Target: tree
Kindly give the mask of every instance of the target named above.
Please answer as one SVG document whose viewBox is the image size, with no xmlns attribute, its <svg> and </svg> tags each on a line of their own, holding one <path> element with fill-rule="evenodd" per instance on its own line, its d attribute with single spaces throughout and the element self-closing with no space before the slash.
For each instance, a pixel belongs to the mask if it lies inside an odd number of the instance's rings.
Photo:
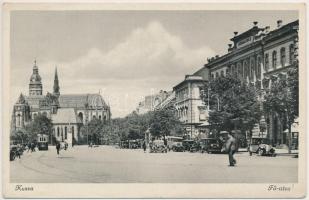
<svg viewBox="0 0 309 200">
<path fill-rule="evenodd" d="M 221 130 L 225 130 L 229 131 L 238 129 L 244 131 L 249 130 L 250 132 L 253 128 L 255 123 L 259 122 L 261 115 L 260 104 L 257 97 L 258 97 L 257 92 L 254 86 L 243 82 L 239 79 L 235 77 L 229 75 L 225 77 L 219 77 L 210 81 L 204 85 L 204 91 L 205 91 L 202 95 L 204 102 L 208 105 L 210 110 L 209 115 L 209 123 L 219 131 Z"/>
<path fill-rule="evenodd" d="M 298 67 L 290 69 L 286 74 L 279 74 L 279 76 L 271 76 L 271 86 L 265 96 L 264 106 L 264 110 L 266 113 L 273 114 L 277 115 L 281 121 L 283 125 L 283 129 L 288 129 L 288 134 L 289 152 L 291 149 L 291 127 L 295 120 L 299 114 L 299 84 L 298 71 Z"/>
<path fill-rule="evenodd" d="M 102 130 L 104 126 L 104 124 L 102 120 L 94 118 L 94 119 L 91 120 L 88 124 L 88 140 L 90 140 L 95 144 L 99 144 L 99 139 L 102 134 Z"/>
<path fill-rule="evenodd" d="M 169 109 L 164 109 L 160 110 L 154 111 L 152 116 L 150 120 L 150 132 L 152 135 L 157 137 L 170 135 L 171 132 L 176 130 L 178 131 L 183 130 L 179 127 L 181 127 L 181 123 L 177 117 L 176 119 L 175 113 L 173 110 Z"/>
<path fill-rule="evenodd" d="M 53 135 L 52 134 L 52 123 L 50 119 L 46 116 L 42 114 L 38 114 L 30 124 L 29 124 L 25 127 L 25 131 L 27 134 L 29 139 L 32 140 L 36 140 L 37 136 L 41 134 L 45 134 L 49 136 Z"/>
</svg>

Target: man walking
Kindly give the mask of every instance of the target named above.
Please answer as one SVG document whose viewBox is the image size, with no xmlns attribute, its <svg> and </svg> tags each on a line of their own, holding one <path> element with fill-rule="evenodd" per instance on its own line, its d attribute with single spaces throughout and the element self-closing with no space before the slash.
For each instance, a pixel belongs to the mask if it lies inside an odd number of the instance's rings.
<svg viewBox="0 0 309 200">
<path fill-rule="evenodd" d="M 56 145 L 57 155 L 59 155 L 60 147 L 60 142 L 57 141 Z"/>
<path fill-rule="evenodd" d="M 228 138 L 225 145 L 225 150 L 228 154 L 229 158 L 229 166 L 235 166 L 236 162 L 235 158 L 233 156 L 234 154 L 237 150 L 237 145 L 236 140 L 232 134 L 232 133 L 229 132 L 227 136 L 228 136 Z"/>
</svg>

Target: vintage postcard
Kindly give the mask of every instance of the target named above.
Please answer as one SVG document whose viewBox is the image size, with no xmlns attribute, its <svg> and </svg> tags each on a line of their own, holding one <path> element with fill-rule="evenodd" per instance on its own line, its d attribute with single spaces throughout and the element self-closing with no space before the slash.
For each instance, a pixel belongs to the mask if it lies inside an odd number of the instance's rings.
<svg viewBox="0 0 309 200">
<path fill-rule="evenodd" d="M 252 4 L 238 3 L 87 3 L 3 3 L 3 63 L 2 67 L 3 165 L 3 190 L 5 198 L 301 198 L 306 196 L 306 94 L 305 90 L 306 68 L 306 38 L 305 3 L 257 3 Z"/>
</svg>

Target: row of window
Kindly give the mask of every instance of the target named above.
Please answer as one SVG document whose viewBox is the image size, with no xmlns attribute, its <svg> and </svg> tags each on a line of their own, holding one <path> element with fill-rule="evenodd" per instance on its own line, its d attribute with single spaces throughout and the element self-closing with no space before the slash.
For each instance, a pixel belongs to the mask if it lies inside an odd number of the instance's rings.
<svg viewBox="0 0 309 200">
<path fill-rule="evenodd" d="M 217 70 L 216 74 L 212 73 L 210 78 L 215 78 L 220 76 L 224 76 L 226 74 L 229 74 L 231 69 L 231 74 L 235 75 L 236 76 L 240 76 L 241 78 L 245 77 L 249 77 L 250 81 L 254 79 L 254 75 L 258 79 L 262 78 L 261 77 L 261 69 L 260 67 L 262 63 L 261 56 L 257 57 L 257 63 L 256 63 L 254 58 L 250 59 L 250 66 L 248 66 L 248 60 L 244 60 L 243 62 L 237 63 L 237 66 L 233 65 L 229 68 L 227 68 L 224 74 L 224 70 L 220 70 L 220 75 L 218 71 Z M 286 64 L 286 49 L 287 48 L 283 47 L 280 50 L 280 63 L 283 68 Z M 272 53 L 272 68 L 275 69 L 277 68 L 277 52 L 275 49 Z M 264 59 L 264 69 L 267 73 L 268 72 L 270 68 L 269 63 L 269 55 L 270 54 L 266 53 Z M 294 46 L 292 43 L 289 47 L 289 61 L 290 65 L 293 61 L 294 57 Z"/>
<path fill-rule="evenodd" d="M 61 130 L 58 126 L 57 129 L 57 137 L 60 137 L 60 134 L 62 139 L 68 139 L 67 138 L 68 127 L 66 125 L 64 128 L 64 138 L 63 137 L 63 129 L 61 126 Z M 73 136 L 74 134 L 74 126 L 71 127 L 72 133 Z"/>
<path fill-rule="evenodd" d="M 284 67 L 286 63 L 286 49 L 287 48 L 283 47 L 280 50 L 280 63 L 282 67 Z M 289 63 L 291 64 L 293 62 L 294 58 L 294 46 L 295 45 L 291 44 L 289 46 Z M 272 53 L 272 68 L 275 69 L 277 68 L 277 52 L 275 49 Z M 265 69 L 266 73 L 270 68 L 269 63 L 269 55 L 267 52 L 265 55 Z"/>
</svg>

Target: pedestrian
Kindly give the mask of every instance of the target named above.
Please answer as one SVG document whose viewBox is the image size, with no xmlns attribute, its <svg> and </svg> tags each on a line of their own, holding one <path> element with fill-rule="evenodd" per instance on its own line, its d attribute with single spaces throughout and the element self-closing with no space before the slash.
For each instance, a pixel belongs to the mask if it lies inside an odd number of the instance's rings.
<svg viewBox="0 0 309 200">
<path fill-rule="evenodd" d="M 221 151 L 226 151 L 228 153 L 229 159 L 229 166 L 235 166 L 236 162 L 235 158 L 233 156 L 234 154 L 237 150 L 237 142 L 232 133 L 229 132 L 227 136 L 228 137 L 225 145 L 223 150 Z"/>
<path fill-rule="evenodd" d="M 165 134 L 163 138 L 164 146 L 165 150 L 167 150 L 167 140 Z"/>
<path fill-rule="evenodd" d="M 29 141 L 27 145 L 28 148 L 27 152 L 31 151 L 31 143 Z"/>
<path fill-rule="evenodd" d="M 35 143 L 33 141 L 31 144 L 31 152 L 35 152 Z"/>
<path fill-rule="evenodd" d="M 64 150 L 67 150 L 68 146 L 68 144 L 65 140 L 64 145 Z"/>
<path fill-rule="evenodd" d="M 144 139 L 143 146 L 144 153 L 146 153 L 146 141 Z"/>
<path fill-rule="evenodd" d="M 60 147 L 60 142 L 57 141 L 56 145 L 57 155 L 59 155 Z"/>
</svg>

